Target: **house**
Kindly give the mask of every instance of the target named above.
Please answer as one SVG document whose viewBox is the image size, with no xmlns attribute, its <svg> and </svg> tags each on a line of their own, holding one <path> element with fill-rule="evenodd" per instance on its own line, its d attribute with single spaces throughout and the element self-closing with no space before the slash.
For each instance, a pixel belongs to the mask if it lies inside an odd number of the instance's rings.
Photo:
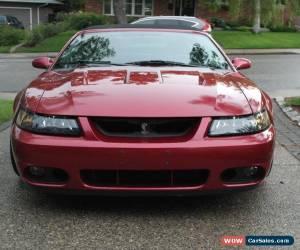
<svg viewBox="0 0 300 250">
<path fill-rule="evenodd" d="M 126 0 L 126 10 L 127 16 L 139 17 L 144 16 L 152 16 L 150 15 L 158 16 L 163 15 L 168 16 L 172 15 L 179 16 L 194 16 L 209 17 L 214 16 L 224 18 L 228 17 L 228 11 L 222 9 L 216 13 L 212 13 L 202 6 L 203 0 Z M 107 15 L 113 15 L 113 0 L 86 0 L 85 6 L 85 10 L 89 12 L 94 12 Z M 223 0 L 224 6 L 228 5 L 228 1 Z"/>
<path fill-rule="evenodd" d="M 54 0 L 0 0 L 0 15 L 7 15 L 14 16 L 22 22 L 25 28 L 31 29 L 37 25 L 44 22 L 48 22 L 49 18 L 63 5 L 60 1 Z"/>
</svg>

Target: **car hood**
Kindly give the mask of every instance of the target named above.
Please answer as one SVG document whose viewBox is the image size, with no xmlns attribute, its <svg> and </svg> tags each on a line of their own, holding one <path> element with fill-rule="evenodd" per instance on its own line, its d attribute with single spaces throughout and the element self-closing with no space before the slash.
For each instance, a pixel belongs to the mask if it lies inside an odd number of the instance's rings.
<svg viewBox="0 0 300 250">
<path fill-rule="evenodd" d="M 57 72 L 51 71 L 43 73 L 28 87 L 24 96 L 26 107 L 39 113 L 58 115 L 91 116 L 136 117 L 191 117 L 241 115 L 251 114 L 253 110 L 250 103 L 247 99 L 244 92 L 252 93 L 255 99 L 252 103 L 257 106 L 259 102 L 257 96 L 261 92 L 249 80 L 237 73 L 219 72 L 206 69 L 201 70 L 190 68 L 167 68 L 135 67 L 121 68 L 116 67 L 112 68 L 94 68 L 78 69 L 71 72 Z"/>
</svg>

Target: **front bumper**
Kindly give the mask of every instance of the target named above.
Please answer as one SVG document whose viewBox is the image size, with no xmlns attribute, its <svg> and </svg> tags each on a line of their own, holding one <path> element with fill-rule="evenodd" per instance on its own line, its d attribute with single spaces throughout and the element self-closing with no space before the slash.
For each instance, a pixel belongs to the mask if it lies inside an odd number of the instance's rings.
<svg viewBox="0 0 300 250">
<path fill-rule="evenodd" d="M 109 141 L 100 140 L 94 132 L 86 118 L 79 118 L 85 132 L 83 137 L 75 138 L 37 135 L 24 131 L 13 125 L 11 134 L 12 150 L 17 167 L 23 181 L 32 186 L 50 189 L 79 191 L 126 192 L 192 192 L 205 192 L 214 190 L 231 190 L 257 186 L 262 180 L 243 183 L 227 184 L 222 181 L 220 177 L 224 170 L 237 167 L 259 166 L 263 168 L 267 176 L 271 168 L 273 158 L 275 131 L 273 126 L 263 132 L 253 135 L 230 137 L 210 138 L 206 136 L 208 124 L 211 122 L 210 118 L 203 118 L 198 130 L 192 137 L 185 141 L 177 142 L 150 142 Z M 110 186 L 94 186 L 83 181 L 80 171 L 89 169 L 100 170 L 176 170 L 205 169 L 209 170 L 209 176 L 206 182 L 198 186 L 147 187 L 139 186 L 130 187 Z M 51 167 L 64 170 L 70 176 L 65 183 L 58 183 L 36 182 L 27 178 L 25 173 L 29 166 Z"/>
</svg>

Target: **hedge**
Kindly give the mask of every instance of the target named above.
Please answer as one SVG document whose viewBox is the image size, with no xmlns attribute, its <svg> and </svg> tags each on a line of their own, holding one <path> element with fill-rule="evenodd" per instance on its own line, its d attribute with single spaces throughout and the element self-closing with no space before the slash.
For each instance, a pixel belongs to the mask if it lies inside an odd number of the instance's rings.
<svg viewBox="0 0 300 250">
<path fill-rule="evenodd" d="M 8 26 L 0 26 L 0 46 L 9 46 L 16 45 L 20 43 L 24 40 L 25 36 L 25 31 L 20 29 L 13 28 Z"/>
<path fill-rule="evenodd" d="M 32 30 L 32 32 L 28 33 L 26 37 L 26 41 L 25 46 L 29 47 L 33 47 L 45 39 L 56 35 L 62 32 L 70 30 L 80 30 L 86 28 L 90 26 L 108 24 L 110 20 L 106 16 L 93 13 L 81 12 L 75 13 L 65 13 L 59 14 L 57 19 L 57 23 L 49 24 L 42 24 Z"/>
</svg>

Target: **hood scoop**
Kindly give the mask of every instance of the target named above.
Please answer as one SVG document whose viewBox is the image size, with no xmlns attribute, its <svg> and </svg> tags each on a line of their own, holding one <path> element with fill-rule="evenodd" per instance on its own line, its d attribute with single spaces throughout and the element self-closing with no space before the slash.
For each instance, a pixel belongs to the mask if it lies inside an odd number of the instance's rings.
<svg viewBox="0 0 300 250">
<path fill-rule="evenodd" d="M 128 77 L 126 81 L 126 83 L 131 84 L 143 85 L 152 84 L 180 84 L 197 85 L 201 85 L 205 83 L 205 80 L 203 74 L 202 74 L 197 71 L 181 71 L 172 70 L 168 71 L 132 71 L 128 73 Z"/>
<path fill-rule="evenodd" d="M 131 84 L 143 85 L 150 84 L 158 84 L 162 83 L 162 80 L 158 72 L 140 71 L 132 71 L 128 73 L 128 78 L 126 82 L 126 83 Z"/>
<path fill-rule="evenodd" d="M 180 84 L 191 85 L 213 85 L 217 82 L 214 73 L 203 73 L 196 70 L 152 70 L 154 69 L 148 70 L 124 70 L 120 69 L 112 70 L 98 70 L 90 69 L 87 71 L 73 72 L 71 78 L 71 85 L 74 86 L 87 85 L 114 84 L 133 84 L 137 85 L 160 84 L 169 84 L 176 85 Z"/>
<path fill-rule="evenodd" d="M 198 71 L 176 71 L 172 70 L 174 71 L 162 71 L 161 73 L 163 81 L 166 84 L 177 84 L 196 85 L 200 85 L 204 84 L 205 80 L 203 75 Z"/>
</svg>

